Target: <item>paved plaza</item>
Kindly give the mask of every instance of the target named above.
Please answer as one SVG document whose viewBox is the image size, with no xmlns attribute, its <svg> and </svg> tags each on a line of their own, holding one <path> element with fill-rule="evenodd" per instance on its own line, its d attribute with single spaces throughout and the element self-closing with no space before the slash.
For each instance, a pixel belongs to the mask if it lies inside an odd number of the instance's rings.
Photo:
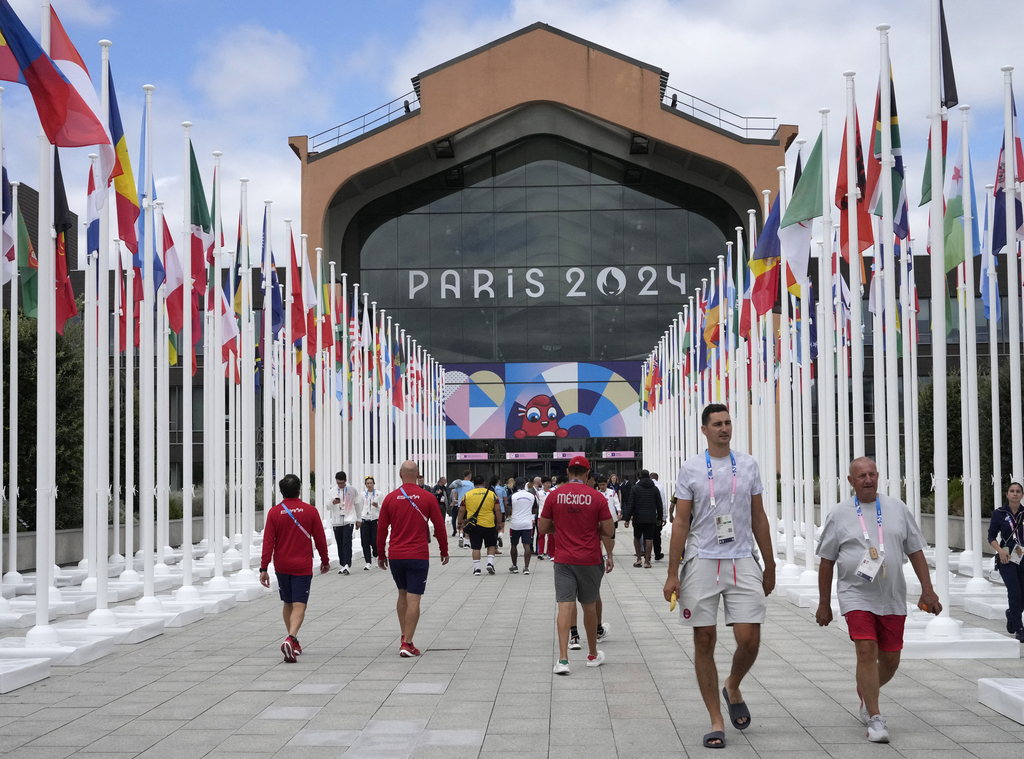
<svg viewBox="0 0 1024 759">
<path fill-rule="evenodd" d="M 305 651 L 296 664 L 282 663 L 281 605 L 275 594 L 137 645 L 116 646 L 115 653 L 84 667 L 52 667 L 51 678 L 0 697 L 0 752 L 21 759 L 61 758 L 70 756 L 167 758 L 224 757 L 310 759 L 324 757 L 563 758 L 723 756 L 736 757 L 1020 757 L 1024 727 L 977 703 L 979 677 L 1024 677 L 1024 660 L 905 661 L 880 702 L 893 739 L 890 745 L 869 744 L 856 714 L 853 644 L 838 629 L 818 629 L 808 611 L 772 596 L 759 659 L 742 689 L 753 716 L 751 728 L 741 733 L 727 726 L 727 754 L 701 748 L 701 737 L 711 729 L 694 678 L 692 634 L 679 626 L 661 596 L 664 562 L 650 570 L 634 569 L 624 553 L 603 587 L 604 618 L 611 626 L 604 667 L 585 668 L 585 650 L 570 653 L 572 672 L 567 678 L 551 674 L 557 647 L 551 562 L 534 562 L 531 576 L 510 575 L 507 546 L 495 576 L 472 577 L 469 551 L 455 548 L 448 567 L 434 560 L 415 643 L 424 651 L 420 659 L 400 659 L 394 588 L 389 572 L 356 570 L 348 578 L 333 573 L 315 578 L 309 610 L 300 637 Z M 719 669 L 724 674 L 732 651 L 731 634 L 720 627 Z M 998 624 L 970 617 L 970 624 L 998 629 Z"/>
</svg>

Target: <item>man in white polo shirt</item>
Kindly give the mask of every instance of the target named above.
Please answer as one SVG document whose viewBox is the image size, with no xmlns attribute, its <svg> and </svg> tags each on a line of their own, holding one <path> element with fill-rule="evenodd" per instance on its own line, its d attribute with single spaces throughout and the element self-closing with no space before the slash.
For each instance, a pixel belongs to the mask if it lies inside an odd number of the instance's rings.
<svg viewBox="0 0 1024 759">
<path fill-rule="evenodd" d="M 675 491 L 677 506 L 672 530 L 667 581 L 663 589 L 666 601 L 677 595 L 680 608 L 680 623 L 694 628 L 695 668 L 700 691 L 711 718 L 712 731 L 704 736 L 703 745 L 708 748 L 721 748 L 726 745 L 720 697 L 724 697 L 733 726 L 741 731 L 749 726 L 752 719 L 740 692 L 740 683 L 757 658 L 760 640 L 760 626 L 766 617 L 766 597 L 775 586 L 775 567 L 768 522 L 761 500 L 762 484 L 758 464 L 749 454 L 730 450 L 732 427 L 727 406 L 711 403 L 702 412 L 702 429 L 708 445 L 706 452 L 685 461 L 680 469 Z M 726 626 L 732 626 L 736 643 L 731 671 L 720 694 L 714 657 L 719 596 L 724 600 Z M 766 565 L 763 571 L 755 556 L 755 541 Z"/>
</svg>

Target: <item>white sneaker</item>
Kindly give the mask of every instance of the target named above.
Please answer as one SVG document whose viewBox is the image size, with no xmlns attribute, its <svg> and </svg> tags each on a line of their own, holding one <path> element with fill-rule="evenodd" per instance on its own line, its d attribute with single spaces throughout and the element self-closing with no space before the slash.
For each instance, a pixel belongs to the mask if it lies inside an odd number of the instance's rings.
<svg viewBox="0 0 1024 759">
<path fill-rule="evenodd" d="M 581 650 L 581 647 L 579 635 L 571 635 L 570 638 L 569 647 L 568 645 L 569 650 Z"/>
<path fill-rule="evenodd" d="M 346 573 L 344 567 L 342 567 L 342 568 L 338 570 L 338 574 L 341 575 Z"/>
<path fill-rule="evenodd" d="M 598 667 L 602 665 L 605 660 L 605 656 L 603 651 L 598 650 L 597 655 L 593 657 L 588 655 L 586 666 L 589 667 Z"/>
<path fill-rule="evenodd" d="M 344 575 L 348 575 L 350 574 L 348 565 L 346 566 L 341 570 Z"/>
<path fill-rule="evenodd" d="M 461 535 L 458 539 L 458 544 L 459 548 L 463 548 L 464 546 L 464 539 Z"/>
<path fill-rule="evenodd" d="M 364 568 L 364 571 L 370 571 L 371 567 L 372 566 L 368 563 L 367 563 Z"/>
<path fill-rule="evenodd" d="M 564 675 L 568 675 L 570 671 L 569 666 L 568 660 L 558 660 L 553 669 L 554 674 Z"/>
<path fill-rule="evenodd" d="M 869 741 L 877 743 L 888 743 L 890 739 L 886 727 L 885 719 L 880 715 L 870 717 L 867 723 L 867 737 Z"/>
<path fill-rule="evenodd" d="M 597 637 L 597 641 L 601 642 L 607 639 L 610 631 L 610 624 L 605 622 L 598 626 Z"/>
</svg>

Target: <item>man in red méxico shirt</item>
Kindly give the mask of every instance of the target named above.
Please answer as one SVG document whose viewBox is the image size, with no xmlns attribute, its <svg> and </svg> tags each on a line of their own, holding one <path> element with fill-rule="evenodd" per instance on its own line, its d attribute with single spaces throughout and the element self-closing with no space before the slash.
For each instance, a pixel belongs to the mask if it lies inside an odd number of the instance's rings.
<svg viewBox="0 0 1024 759">
<path fill-rule="evenodd" d="M 417 464 L 409 459 L 400 466 L 401 487 L 386 496 L 381 506 L 378 524 L 378 565 L 382 569 L 390 568 L 399 593 L 396 607 L 402 635 L 399 656 L 404 657 L 417 657 L 422 652 L 413 645 L 413 638 L 420 615 L 420 601 L 425 589 L 429 566 L 430 521 L 434 526 L 434 534 L 438 541 L 442 565 L 448 564 L 447 531 L 439 504 L 434 495 L 416 484 L 419 473 Z M 390 558 L 387 552 L 390 527 Z"/>
<path fill-rule="evenodd" d="M 262 585 L 269 588 L 268 567 L 273 559 L 283 606 L 283 617 L 288 635 L 281 647 L 285 662 L 294 663 L 297 655 L 303 653 L 296 635 L 303 621 L 311 586 L 313 554 L 311 540 L 320 556 L 320 573 L 325 574 L 330 568 L 326 538 L 322 522 L 315 508 L 300 500 L 301 480 L 296 474 L 286 474 L 278 484 L 284 500 L 267 513 L 262 546 L 262 555 L 259 578 Z"/>
<path fill-rule="evenodd" d="M 557 621 L 560 657 L 553 670 L 555 674 L 569 674 L 567 654 L 573 615 L 577 601 L 582 605 L 589 650 L 586 666 L 595 668 L 604 662 L 604 653 L 597 650 L 598 632 L 597 607 L 603 575 L 614 568 L 613 553 L 614 522 L 606 497 L 584 483 L 590 467 L 586 457 L 576 456 L 570 460 L 567 470 L 570 480 L 547 495 L 538 523 L 538 531 L 542 534 L 557 534 L 557 543 L 553 559 L 556 600 L 559 604 Z M 602 559 L 602 543 L 607 557 Z"/>
</svg>

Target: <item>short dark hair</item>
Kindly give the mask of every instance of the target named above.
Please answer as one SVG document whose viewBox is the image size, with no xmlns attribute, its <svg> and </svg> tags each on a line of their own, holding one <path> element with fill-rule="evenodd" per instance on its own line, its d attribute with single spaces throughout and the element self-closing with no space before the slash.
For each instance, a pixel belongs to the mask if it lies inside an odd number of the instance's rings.
<svg viewBox="0 0 1024 759">
<path fill-rule="evenodd" d="M 494 487 L 498 485 L 500 479 L 498 475 L 494 475 L 490 478 L 489 483 L 490 487 Z"/>
<path fill-rule="evenodd" d="M 551 477 L 549 476 L 542 476 L 541 479 L 542 484 L 545 482 L 551 482 Z"/>
<path fill-rule="evenodd" d="M 347 476 L 345 472 L 343 471 L 338 471 L 335 476 L 336 481 L 337 480 L 343 480 L 347 481 Z"/>
<path fill-rule="evenodd" d="M 649 476 L 650 476 L 651 479 L 659 479 L 659 477 L 658 473 L 654 472 L 651 472 Z"/>
<path fill-rule="evenodd" d="M 569 477 L 565 475 L 560 475 L 556 477 L 555 482 L 556 485 L 561 485 L 566 483 L 569 481 Z"/>
<path fill-rule="evenodd" d="M 299 498 L 301 491 L 301 479 L 295 474 L 286 474 L 279 482 L 279 488 L 284 498 Z"/>
<path fill-rule="evenodd" d="M 718 403 L 713 403 L 707 405 L 704 409 L 701 416 L 702 426 L 706 426 L 712 414 L 723 412 L 728 413 L 728 408 L 724 404 Z"/>
<path fill-rule="evenodd" d="M 472 471 L 469 469 L 465 469 L 462 475 L 463 478 L 468 478 L 472 477 Z"/>
<path fill-rule="evenodd" d="M 483 475 L 477 474 L 479 475 L 474 476 L 472 480 L 473 485 L 477 487 L 482 486 L 486 480 Z"/>
<path fill-rule="evenodd" d="M 523 490 L 526 486 L 526 479 L 522 477 L 517 477 L 514 482 L 514 487 L 516 491 Z"/>
<path fill-rule="evenodd" d="M 639 473 L 638 475 L 638 479 L 645 479 L 650 477 L 650 473 L 646 469 L 642 469 Z"/>
<path fill-rule="evenodd" d="M 567 473 L 571 476 L 577 477 L 581 477 L 585 475 L 589 472 L 589 468 L 581 466 L 571 466 L 567 468 Z"/>
<path fill-rule="evenodd" d="M 596 479 L 596 482 L 601 483 L 606 482 L 608 481 L 608 477 L 606 475 L 602 474 L 598 474 L 595 479 Z"/>
</svg>

